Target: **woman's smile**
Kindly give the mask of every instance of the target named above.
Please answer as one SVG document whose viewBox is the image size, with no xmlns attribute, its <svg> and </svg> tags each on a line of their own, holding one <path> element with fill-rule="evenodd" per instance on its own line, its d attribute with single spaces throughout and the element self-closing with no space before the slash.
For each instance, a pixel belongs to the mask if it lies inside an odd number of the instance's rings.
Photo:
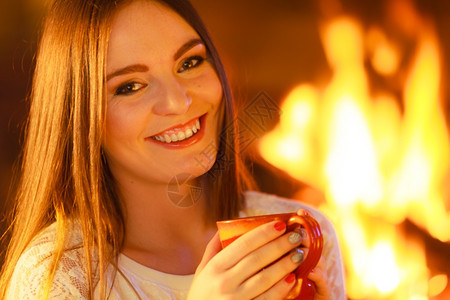
<svg viewBox="0 0 450 300">
<path fill-rule="evenodd" d="M 195 118 L 183 124 L 176 125 L 146 139 L 151 142 L 155 142 L 160 145 L 170 149 L 170 148 L 175 149 L 173 148 L 187 147 L 196 143 L 203 137 L 205 129 L 205 122 L 207 115 L 206 114 Z"/>
</svg>

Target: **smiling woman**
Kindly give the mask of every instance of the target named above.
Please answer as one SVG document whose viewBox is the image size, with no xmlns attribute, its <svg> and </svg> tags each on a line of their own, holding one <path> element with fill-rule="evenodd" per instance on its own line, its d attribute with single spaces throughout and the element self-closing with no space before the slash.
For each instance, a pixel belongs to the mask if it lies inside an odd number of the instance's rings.
<svg viewBox="0 0 450 300">
<path fill-rule="evenodd" d="M 0 281 L 0 298 L 14 299 L 33 298 L 90 298 L 219 299 L 223 297 L 241 299 L 265 298 L 282 299 L 294 285 L 295 278 L 292 274 L 308 251 L 308 243 L 286 232 L 286 226 L 270 223 L 256 228 L 222 251 L 215 227 L 215 221 L 240 216 L 297 210 L 306 206 L 263 194 L 246 192 L 254 186 L 242 162 L 236 138 L 237 127 L 231 94 L 223 66 L 203 24 L 189 2 L 177 0 L 165 1 L 112 1 L 106 0 L 72 1 L 55 0 L 48 12 L 37 58 L 19 187 L 16 193 L 16 213 L 12 228 L 12 236 Z M 341 299 L 344 294 L 339 250 L 332 226 L 321 213 L 310 208 L 321 224 L 326 240 L 323 255 L 331 264 L 327 265 L 323 257 L 311 275 L 317 289 L 316 300 L 330 298 Z"/>
<path fill-rule="evenodd" d="M 144 195 L 155 194 L 157 186 L 161 188 L 157 195 L 166 195 L 166 183 L 178 174 L 187 173 L 199 177 L 211 168 L 215 160 L 215 153 L 207 164 L 199 165 L 195 158 L 201 151 L 211 145 L 215 150 L 218 146 L 219 124 L 222 113 L 222 87 L 205 46 L 196 32 L 184 19 L 174 12 L 155 2 L 135 2 L 118 12 L 114 19 L 108 48 L 107 71 L 107 92 L 108 104 L 104 148 L 112 174 L 120 184 L 123 190 L 132 193 L 129 198 L 136 200 Z"/>
</svg>

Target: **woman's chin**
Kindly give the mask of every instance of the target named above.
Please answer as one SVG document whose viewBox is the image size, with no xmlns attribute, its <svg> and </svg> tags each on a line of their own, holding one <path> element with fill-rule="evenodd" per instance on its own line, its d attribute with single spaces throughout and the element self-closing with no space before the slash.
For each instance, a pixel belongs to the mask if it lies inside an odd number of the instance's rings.
<svg viewBox="0 0 450 300">
<path fill-rule="evenodd" d="M 186 178 L 193 179 L 198 178 L 205 174 L 212 168 L 213 164 L 208 163 L 208 164 L 204 163 L 200 164 L 183 168 L 181 168 L 173 169 L 170 175 L 170 179 L 171 181 L 174 177 L 181 178 Z"/>
</svg>

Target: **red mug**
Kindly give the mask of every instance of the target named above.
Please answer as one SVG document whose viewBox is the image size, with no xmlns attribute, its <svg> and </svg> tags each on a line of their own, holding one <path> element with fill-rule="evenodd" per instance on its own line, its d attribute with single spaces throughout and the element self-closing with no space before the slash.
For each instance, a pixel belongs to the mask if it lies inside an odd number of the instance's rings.
<svg viewBox="0 0 450 300">
<path fill-rule="evenodd" d="M 304 215 L 300 216 L 295 213 L 278 214 L 239 218 L 230 220 L 218 221 L 217 226 L 222 246 L 224 248 L 245 233 L 263 224 L 273 221 L 282 221 L 286 223 L 287 227 L 286 232 L 292 231 L 298 228 L 305 228 L 310 244 L 308 253 L 305 259 L 295 271 L 297 282 L 288 295 L 286 299 L 305 300 L 310 300 L 314 299 L 315 290 L 315 286 L 313 282 L 306 277 L 317 264 L 321 255 L 323 247 L 323 239 L 320 227 L 317 221 L 309 215 Z"/>
</svg>

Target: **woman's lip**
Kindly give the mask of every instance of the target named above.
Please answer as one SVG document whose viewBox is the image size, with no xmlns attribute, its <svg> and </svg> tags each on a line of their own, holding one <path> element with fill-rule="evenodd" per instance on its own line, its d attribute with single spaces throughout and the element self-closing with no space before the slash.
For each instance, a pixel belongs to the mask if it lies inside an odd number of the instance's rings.
<svg viewBox="0 0 450 300">
<path fill-rule="evenodd" d="M 190 120 L 182 124 L 178 124 L 166 129 L 165 129 L 158 133 L 154 135 L 153 134 L 153 138 L 155 136 L 164 135 L 164 133 L 180 128 L 185 127 L 187 123 L 188 124 L 198 119 L 199 119 L 205 115 L 206 115 L 206 114 L 199 116 L 198 116 L 194 118 L 190 119 Z"/>
<path fill-rule="evenodd" d="M 183 124 L 187 124 L 192 121 L 198 119 L 200 120 L 200 128 L 197 132 L 197 133 L 192 136 L 181 141 L 167 143 L 163 141 L 159 141 L 155 139 L 154 140 L 154 136 L 146 138 L 147 141 L 152 142 L 169 149 L 177 149 L 187 147 L 192 145 L 196 143 L 201 140 L 204 135 L 206 126 L 206 122 L 207 114 L 205 114 L 201 116 L 193 119 Z M 181 125 L 177 125 L 163 131 L 158 135 L 175 128 L 179 128 L 180 126 Z M 159 134 L 155 135 L 156 136 Z"/>
</svg>

